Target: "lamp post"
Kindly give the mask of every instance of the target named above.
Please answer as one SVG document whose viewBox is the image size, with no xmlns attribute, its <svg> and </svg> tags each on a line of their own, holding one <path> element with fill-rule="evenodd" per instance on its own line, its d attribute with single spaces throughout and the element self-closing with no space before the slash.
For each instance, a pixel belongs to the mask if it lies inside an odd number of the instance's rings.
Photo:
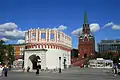
<svg viewBox="0 0 120 80">
<path fill-rule="evenodd" d="M 59 57 L 59 73 L 61 73 L 61 57 Z"/>
</svg>

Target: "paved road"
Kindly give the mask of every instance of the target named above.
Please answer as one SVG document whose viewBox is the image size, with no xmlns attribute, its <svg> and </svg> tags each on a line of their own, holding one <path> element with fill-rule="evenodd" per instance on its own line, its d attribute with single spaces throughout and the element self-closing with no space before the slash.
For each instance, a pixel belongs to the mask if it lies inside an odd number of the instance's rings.
<svg viewBox="0 0 120 80">
<path fill-rule="evenodd" d="M 66 71 L 63 71 L 61 74 L 53 72 L 41 72 L 39 76 L 36 76 L 35 73 L 31 72 L 31 73 L 15 72 L 9 72 L 8 77 L 4 78 L 6 77 L 0 77 L 0 80 L 119 80 L 120 78 L 120 76 L 119 75 L 115 77 L 114 76 L 111 72 L 110 70 L 98 69 L 88 69 L 90 68 L 84 69 L 75 68 L 71 68 Z"/>
</svg>

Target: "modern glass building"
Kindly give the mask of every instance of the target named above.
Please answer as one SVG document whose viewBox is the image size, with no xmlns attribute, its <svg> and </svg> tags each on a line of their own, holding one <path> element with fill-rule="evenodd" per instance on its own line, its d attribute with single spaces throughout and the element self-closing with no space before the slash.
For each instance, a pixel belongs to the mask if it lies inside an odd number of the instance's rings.
<svg viewBox="0 0 120 80">
<path fill-rule="evenodd" d="M 118 40 L 101 40 L 99 44 L 98 42 L 98 49 L 99 53 L 104 53 L 111 50 L 113 51 L 117 51 L 120 52 L 120 39 Z"/>
</svg>

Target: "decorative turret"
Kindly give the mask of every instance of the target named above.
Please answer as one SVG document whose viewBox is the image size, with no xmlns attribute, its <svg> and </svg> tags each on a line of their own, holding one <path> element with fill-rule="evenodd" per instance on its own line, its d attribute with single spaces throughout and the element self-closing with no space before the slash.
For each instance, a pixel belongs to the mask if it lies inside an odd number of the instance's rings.
<svg viewBox="0 0 120 80">
<path fill-rule="evenodd" d="M 90 34 L 90 30 L 88 22 L 87 12 L 84 12 L 84 21 L 82 33 L 85 34 Z"/>
</svg>

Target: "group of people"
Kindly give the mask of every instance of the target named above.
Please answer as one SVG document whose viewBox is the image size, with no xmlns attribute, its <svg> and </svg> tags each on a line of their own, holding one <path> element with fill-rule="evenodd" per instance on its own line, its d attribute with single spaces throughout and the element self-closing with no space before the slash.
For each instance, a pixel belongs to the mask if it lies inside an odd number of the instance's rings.
<svg viewBox="0 0 120 80">
<path fill-rule="evenodd" d="M 0 76 L 3 76 L 3 73 L 5 77 L 7 77 L 8 69 L 8 67 L 6 65 L 4 66 L 1 65 L 0 68 Z"/>
</svg>

